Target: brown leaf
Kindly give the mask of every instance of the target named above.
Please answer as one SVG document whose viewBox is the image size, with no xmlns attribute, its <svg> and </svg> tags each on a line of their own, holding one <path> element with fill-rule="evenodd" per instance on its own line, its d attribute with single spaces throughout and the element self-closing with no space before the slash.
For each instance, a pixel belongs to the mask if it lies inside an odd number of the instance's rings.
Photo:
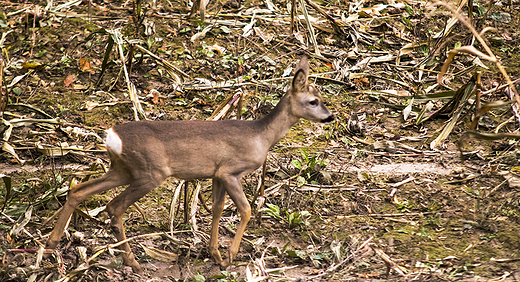
<svg viewBox="0 0 520 282">
<path fill-rule="evenodd" d="M 357 86 L 362 87 L 369 84 L 370 83 L 368 79 L 369 78 L 363 77 L 359 78 L 354 79 L 354 82 Z"/>
<path fill-rule="evenodd" d="M 157 90 L 153 89 L 152 88 L 150 95 L 151 93 L 153 97 L 152 98 L 152 103 L 156 105 L 159 104 L 160 104 L 161 100 L 160 102 L 159 94 L 160 94 Z"/>
<path fill-rule="evenodd" d="M 178 257 L 178 255 L 177 254 L 158 249 L 151 247 L 142 246 L 146 253 L 146 254 L 155 259 L 161 261 L 166 262 L 170 262 L 177 261 Z"/>
<path fill-rule="evenodd" d="M 6 238 L 7 236 L 6 241 L 11 244 L 15 242 L 14 241 L 8 232 L 7 234 L 6 232 Z"/>
<path fill-rule="evenodd" d="M 81 58 L 79 61 L 79 70 L 85 72 L 91 71 L 91 64 L 90 60 L 89 60 L 85 58 Z"/>
<path fill-rule="evenodd" d="M 69 75 L 65 78 L 64 82 L 64 86 L 67 87 L 71 86 L 73 84 L 75 76 L 74 78 L 74 75 Z"/>
<path fill-rule="evenodd" d="M 194 99 L 194 102 L 202 106 L 210 106 L 214 105 L 214 102 L 210 101 L 208 101 L 200 99 L 196 99 L 195 101 Z"/>
<path fill-rule="evenodd" d="M 242 75 L 243 71 L 242 65 L 238 65 L 237 71 L 238 75 Z"/>
</svg>

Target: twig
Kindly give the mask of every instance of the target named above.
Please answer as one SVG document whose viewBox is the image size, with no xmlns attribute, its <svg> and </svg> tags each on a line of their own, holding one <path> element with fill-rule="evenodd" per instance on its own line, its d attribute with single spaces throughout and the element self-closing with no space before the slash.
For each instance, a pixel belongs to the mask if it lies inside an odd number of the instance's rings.
<svg viewBox="0 0 520 282">
<path fill-rule="evenodd" d="M 170 231 L 173 235 L 174 229 L 175 209 L 175 207 L 178 201 L 181 189 L 183 186 L 185 182 L 183 179 L 175 189 L 174 192 L 174 196 L 170 204 Z"/>
<path fill-rule="evenodd" d="M 407 213 L 403 213 L 383 214 L 368 214 L 341 216 L 337 216 L 338 219 L 350 218 L 366 216 L 375 217 L 390 217 L 409 216 L 421 216 L 425 215 L 432 214 L 440 213 L 442 211 L 436 211 L 434 212 L 421 212 Z"/>
<path fill-rule="evenodd" d="M 200 181 L 197 181 L 197 185 L 194 193 L 193 200 L 191 206 L 190 218 L 191 218 L 192 227 L 194 231 L 198 231 L 198 229 L 196 219 L 196 214 L 198 203 L 199 198 L 198 196 L 200 192 L 201 188 L 201 184 Z"/>
<path fill-rule="evenodd" d="M 224 226 L 220 226 L 220 227 L 225 229 L 226 231 L 230 232 L 234 236 L 236 235 L 236 231 L 232 230 L 231 228 L 226 225 Z M 248 243 L 252 246 L 254 247 L 255 246 L 253 242 L 250 240 L 244 237 L 243 236 L 242 240 Z M 248 236 L 245 232 L 244 235 L 244 236 Z"/>
<path fill-rule="evenodd" d="M 297 190 L 300 191 L 354 191 L 360 189 L 357 187 L 339 187 L 341 186 L 333 187 L 323 187 L 326 185 L 318 187 L 313 187 L 307 184 L 303 186 L 298 188 Z M 290 185 L 293 186 L 298 186 L 296 185 Z"/>
<path fill-rule="evenodd" d="M 204 198 L 200 192 L 198 195 L 200 203 L 201 203 L 205 211 L 211 214 L 211 209 L 208 207 L 206 202 Z"/>
<path fill-rule="evenodd" d="M 330 15 L 318 5 L 312 1 L 310 0 L 306 0 L 307 3 L 317 11 L 323 15 L 330 23 L 337 34 L 343 34 L 345 33 L 341 31 L 340 24 Z"/>
<path fill-rule="evenodd" d="M 22 229 L 27 236 L 28 236 L 41 247 L 44 248 L 44 244 L 43 244 L 37 239 L 24 227 L 22 227 Z M 0 214 L 6 218 L 12 223 L 16 223 L 16 220 L 13 219 L 2 211 L 0 211 Z"/>
<path fill-rule="evenodd" d="M 493 188 L 490 192 L 485 195 L 485 197 L 488 197 L 501 187 L 502 185 L 508 182 L 508 179 L 505 180 Z"/>
<path fill-rule="evenodd" d="M 316 279 L 324 276 L 330 273 L 335 271 L 342 265 L 351 259 L 360 251 L 366 247 L 373 238 L 373 236 L 367 240 L 351 254 L 348 256 L 342 261 L 336 265 L 334 265 L 326 270 L 326 271 L 318 275 L 312 276 L 311 275 L 310 280 Z"/>
<path fill-rule="evenodd" d="M 110 244 L 104 247 L 98 251 L 88 259 L 87 258 L 86 263 L 88 263 L 94 259 L 107 250 L 115 248 L 121 245 L 134 240 L 137 239 L 143 238 L 154 237 L 165 234 L 163 233 L 165 232 L 156 232 L 158 233 L 154 233 L 139 235 L 129 238 L 126 239 L 113 244 Z"/>
<path fill-rule="evenodd" d="M 415 180 L 415 177 L 411 176 L 413 177 L 410 177 L 404 180 L 397 183 L 391 184 L 390 186 L 394 188 L 395 188 L 411 181 Z"/>
<path fill-rule="evenodd" d="M 490 61 L 494 62 L 506 80 L 510 88 L 514 92 L 514 97 L 518 106 L 520 107 L 520 98 L 516 89 L 512 81 L 507 73 L 505 69 L 500 62 L 496 57 L 491 49 L 486 42 L 482 37 L 476 30 L 473 25 L 467 21 L 465 17 L 456 10 L 450 5 L 448 3 L 440 2 L 436 2 L 433 4 L 444 6 L 454 14 L 460 22 L 464 24 L 471 32 L 485 50 L 488 56 L 493 60 Z"/>
<path fill-rule="evenodd" d="M 264 258 L 267 251 L 275 241 L 273 240 L 264 250 L 262 253 L 261 257 L 255 260 L 255 265 L 258 271 L 258 272 L 263 276 L 261 277 L 265 279 L 269 277 L 268 271 L 265 266 L 265 262 Z"/>
<path fill-rule="evenodd" d="M 136 203 L 135 203 L 132 205 L 136 208 L 143 218 L 144 221 L 148 223 L 149 223 L 148 219 L 147 219 L 145 211 Z"/>
<path fill-rule="evenodd" d="M 97 257 L 104 252 L 109 249 L 113 249 L 120 246 L 121 245 L 134 240 L 144 238 L 154 237 L 164 235 L 168 237 L 169 238 L 174 238 L 171 236 L 164 232 L 155 232 L 157 233 L 152 233 L 139 235 L 129 238 L 126 239 L 113 244 L 110 244 L 104 247 L 93 255 L 93 256 L 86 260 L 87 264 L 88 263 Z M 171 233 L 180 233 L 191 232 L 196 233 L 200 235 L 203 235 L 203 237 L 207 237 L 207 234 L 204 233 L 199 231 L 184 230 L 180 231 L 175 231 Z M 183 241 L 177 240 L 174 241 L 178 242 L 182 242 Z"/>
<path fill-rule="evenodd" d="M 493 93 L 497 91 L 505 88 L 510 86 L 508 84 L 504 84 L 499 86 L 498 86 L 488 90 L 482 92 L 482 95 L 485 95 Z M 513 81 L 513 84 L 516 84 L 520 82 L 520 78 Z"/>
<path fill-rule="evenodd" d="M 319 50 L 317 42 L 315 37 L 314 30 L 311 23 L 310 22 L 307 10 L 305 4 L 304 0 L 300 0 L 300 4 L 304 15 L 308 30 L 309 30 L 309 38 L 311 42 L 314 47 L 314 50 L 316 55 L 321 57 L 322 56 Z"/>
<path fill-rule="evenodd" d="M 122 48 L 123 41 L 121 33 L 117 30 L 112 30 L 108 32 L 112 37 L 116 45 L 120 57 L 122 68 L 127 86 L 129 95 L 133 106 L 134 115 L 134 119 L 137 120 L 142 119 L 146 119 L 146 117 L 143 110 L 137 95 L 137 91 L 134 84 L 130 80 L 130 78 L 126 64 L 126 60 L 124 55 L 123 46 Z"/>
<path fill-rule="evenodd" d="M 144 52 L 152 57 L 164 65 L 167 69 L 170 68 L 181 74 L 181 75 L 185 77 L 189 77 L 190 76 L 178 68 L 176 67 L 170 62 L 156 55 L 148 50 L 137 44 L 135 46 L 140 50 Z"/>
<path fill-rule="evenodd" d="M 481 175 L 471 175 L 463 179 L 461 179 L 450 181 L 445 182 L 442 184 L 449 184 L 449 185 L 453 184 L 457 184 L 466 182 L 472 180 L 476 178 Z"/>
<path fill-rule="evenodd" d="M 63 206 L 59 208 L 58 211 L 57 211 L 51 216 L 44 221 L 40 226 L 40 228 L 42 228 L 46 226 L 47 224 L 58 216 L 63 208 Z"/>
<path fill-rule="evenodd" d="M 279 272 L 284 272 L 286 270 L 296 268 L 300 266 L 298 265 L 292 265 L 294 266 L 290 266 L 275 268 L 268 269 L 264 270 L 268 273 Z"/>
<path fill-rule="evenodd" d="M 385 262 L 389 268 L 390 268 L 399 274 L 399 275 L 404 276 L 407 271 L 405 268 L 398 265 L 382 250 L 378 248 L 374 247 L 371 248 L 385 261 Z"/>
</svg>

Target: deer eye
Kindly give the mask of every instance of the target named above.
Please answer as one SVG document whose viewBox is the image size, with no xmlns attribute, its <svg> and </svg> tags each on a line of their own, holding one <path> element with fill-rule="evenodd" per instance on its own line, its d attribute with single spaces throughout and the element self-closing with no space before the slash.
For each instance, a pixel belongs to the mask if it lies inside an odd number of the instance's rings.
<svg viewBox="0 0 520 282">
<path fill-rule="evenodd" d="M 308 103 L 313 106 L 317 106 L 318 104 L 318 100 L 312 100 Z"/>
</svg>

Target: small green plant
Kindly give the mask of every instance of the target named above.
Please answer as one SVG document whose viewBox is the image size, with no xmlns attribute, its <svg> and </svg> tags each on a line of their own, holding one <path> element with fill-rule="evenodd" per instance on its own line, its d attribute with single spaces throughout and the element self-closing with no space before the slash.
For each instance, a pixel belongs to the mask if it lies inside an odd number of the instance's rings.
<svg viewBox="0 0 520 282">
<path fill-rule="evenodd" d="M 197 270 L 197 274 L 193 277 L 194 278 L 188 281 L 192 282 L 205 282 L 206 280 L 206 278 L 200 273 L 201 272 Z"/>
<path fill-rule="evenodd" d="M 481 235 L 481 239 L 485 239 L 484 240 L 490 241 L 496 237 L 496 235 L 494 234 L 483 234 L 485 235 Z"/>
<path fill-rule="evenodd" d="M 289 227 L 290 228 L 293 226 L 298 226 L 303 225 L 308 226 L 309 224 L 308 220 L 307 219 L 309 218 L 310 214 L 308 211 L 303 211 L 299 212 L 294 212 L 289 214 L 287 211 L 287 215 Z"/>
<path fill-rule="evenodd" d="M 319 252 L 321 253 L 317 253 L 312 256 L 312 259 L 315 260 L 321 261 L 328 260 L 330 261 L 332 257 L 333 254 L 330 252 Z"/>
<path fill-rule="evenodd" d="M 430 51 L 428 45 L 422 45 L 418 47 L 419 51 L 424 55 L 428 55 Z"/>
<path fill-rule="evenodd" d="M 421 231 L 420 232 L 416 232 L 412 235 L 416 235 L 421 237 L 430 238 L 430 234 L 429 230 L 424 227 L 421 227 Z"/>
<path fill-rule="evenodd" d="M 429 217 L 427 221 L 429 225 L 430 225 L 436 228 L 440 228 L 441 226 L 441 216 L 439 215 L 434 215 L 430 217 Z"/>
<path fill-rule="evenodd" d="M 287 222 L 290 228 L 303 225 L 307 226 L 309 225 L 308 218 L 310 217 L 310 213 L 308 211 L 294 212 L 290 213 L 289 211 L 285 211 L 286 217 L 282 217 L 280 213 L 280 209 L 277 205 L 266 203 L 267 208 L 262 208 L 262 212 L 264 212 L 268 215 L 278 220 Z"/>
<path fill-rule="evenodd" d="M 317 182 L 320 178 L 328 182 L 332 181 L 331 177 L 329 173 L 323 170 L 326 166 L 328 164 L 328 160 L 319 157 L 319 154 L 311 155 L 307 154 L 306 150 L 300 150 L 302 160 L 295 159 L 291 162 L 294 167 L 300 170 L 300 175 L 297 180 L 297 185 L 300 187 L 304 185 L 305 183 L 318 184 Z"/>
<path fill-rule="evenodd" d="M 407 27 L 411 27 L 411 24 L 410 19 L 409 19 L 406 17 L 402 16 L 401 18 L 403 22 Z"/>
<path fill-rule="evenodd" d="M 217 282 L 238 282 L 239 280 L 238 281 L 239 274 L 236 272 L 221 271 L 221 273 L 222 274 L 213 276 L 212 278 L 218 279 Z"/>
<path fill-rule="evenodd" d="M 415 15 L 414 14 L 413 8 L 409 5 L 405 5 L 405 11 L 411 16 Z"/>
<path fill-rule="evenodd" d="M 413 208 L 413 205 L 411 204 L 407 201 L 402 201 L 404 202 L 397 203 L 397 209 L 401 212 L 406 212 Z"/>
<path fill-rule="evenodd" d="M 267 208 L 262 209 L 262 212 L 264 212 L 268 215 L 276 219 L 282 220 L 282 218 L 280 215 L 280 208 L 276 205 L 266 203 Z"/>
<path fill-rule="evenodd" d="M 286 250 L 287 254 L 291 257 L 296 258 L 300 258 L 298 259 L 305 260 L 307 257 L 307 252 L 302 250 Z"/>
<path fill-rule="evenodd" d="M 70 58 L 66 55 L 63 55 L 61 58 L 61 62 L 65 64 L 65 66 L 69 67 L 71 63 L 71 62 Z"/>
<path fill-rule="evenodd" d="M 484 6 L 473 3 L 473 16 L 476 16 L 481 17 L 485 15 L 486 14 L 486 10 Z"/>
</svg>

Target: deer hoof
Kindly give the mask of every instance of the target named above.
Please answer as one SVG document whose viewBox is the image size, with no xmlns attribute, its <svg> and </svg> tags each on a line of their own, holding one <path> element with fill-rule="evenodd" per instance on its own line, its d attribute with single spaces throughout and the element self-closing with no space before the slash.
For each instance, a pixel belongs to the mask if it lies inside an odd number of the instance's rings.
<svg viewBox="0 0 520 282">
<path fill-rule="evenodd" d="M 231 263 L 229 259 L 230 258 L 223 260 L 220 264 L 220 269 L 222 270 L 226 270 L 227 268 L 228 267 L 229 267 Z"/>
<path fill-rule="evenodd" d="M 134 273 L 138 274 L 142 274 L 143 272 L 142 268 L 138 262 L 136 261 L 134 256 L 132 255 L 134 254 L 131 254 L 126 257 L 123 254 L 123 263 L 126 265 L 131 267 Z"/>
<path fill-rule="evenodd" d="M 225 271 L 227 268 L 227 266 L 225 266 L 221 263 L 222 264 L 218 264 L 219 268 L 221 271 Z"/>
<path fill-rule="evenodd" d="M 132 269 L 134 273 L 139 274 L 143 274 L 143 270 L 141 266 L 135 261 L 133 261 L 135 262 L 130 265 L 129 265 Z"/>
<path fill-rule="evenodd" d="M 51 256 L 54 252 L 55 251 L 54 248 L 46 248 L 43 255 L 43 258 L 47 259 L 51 257 Z"/>
</svg>

